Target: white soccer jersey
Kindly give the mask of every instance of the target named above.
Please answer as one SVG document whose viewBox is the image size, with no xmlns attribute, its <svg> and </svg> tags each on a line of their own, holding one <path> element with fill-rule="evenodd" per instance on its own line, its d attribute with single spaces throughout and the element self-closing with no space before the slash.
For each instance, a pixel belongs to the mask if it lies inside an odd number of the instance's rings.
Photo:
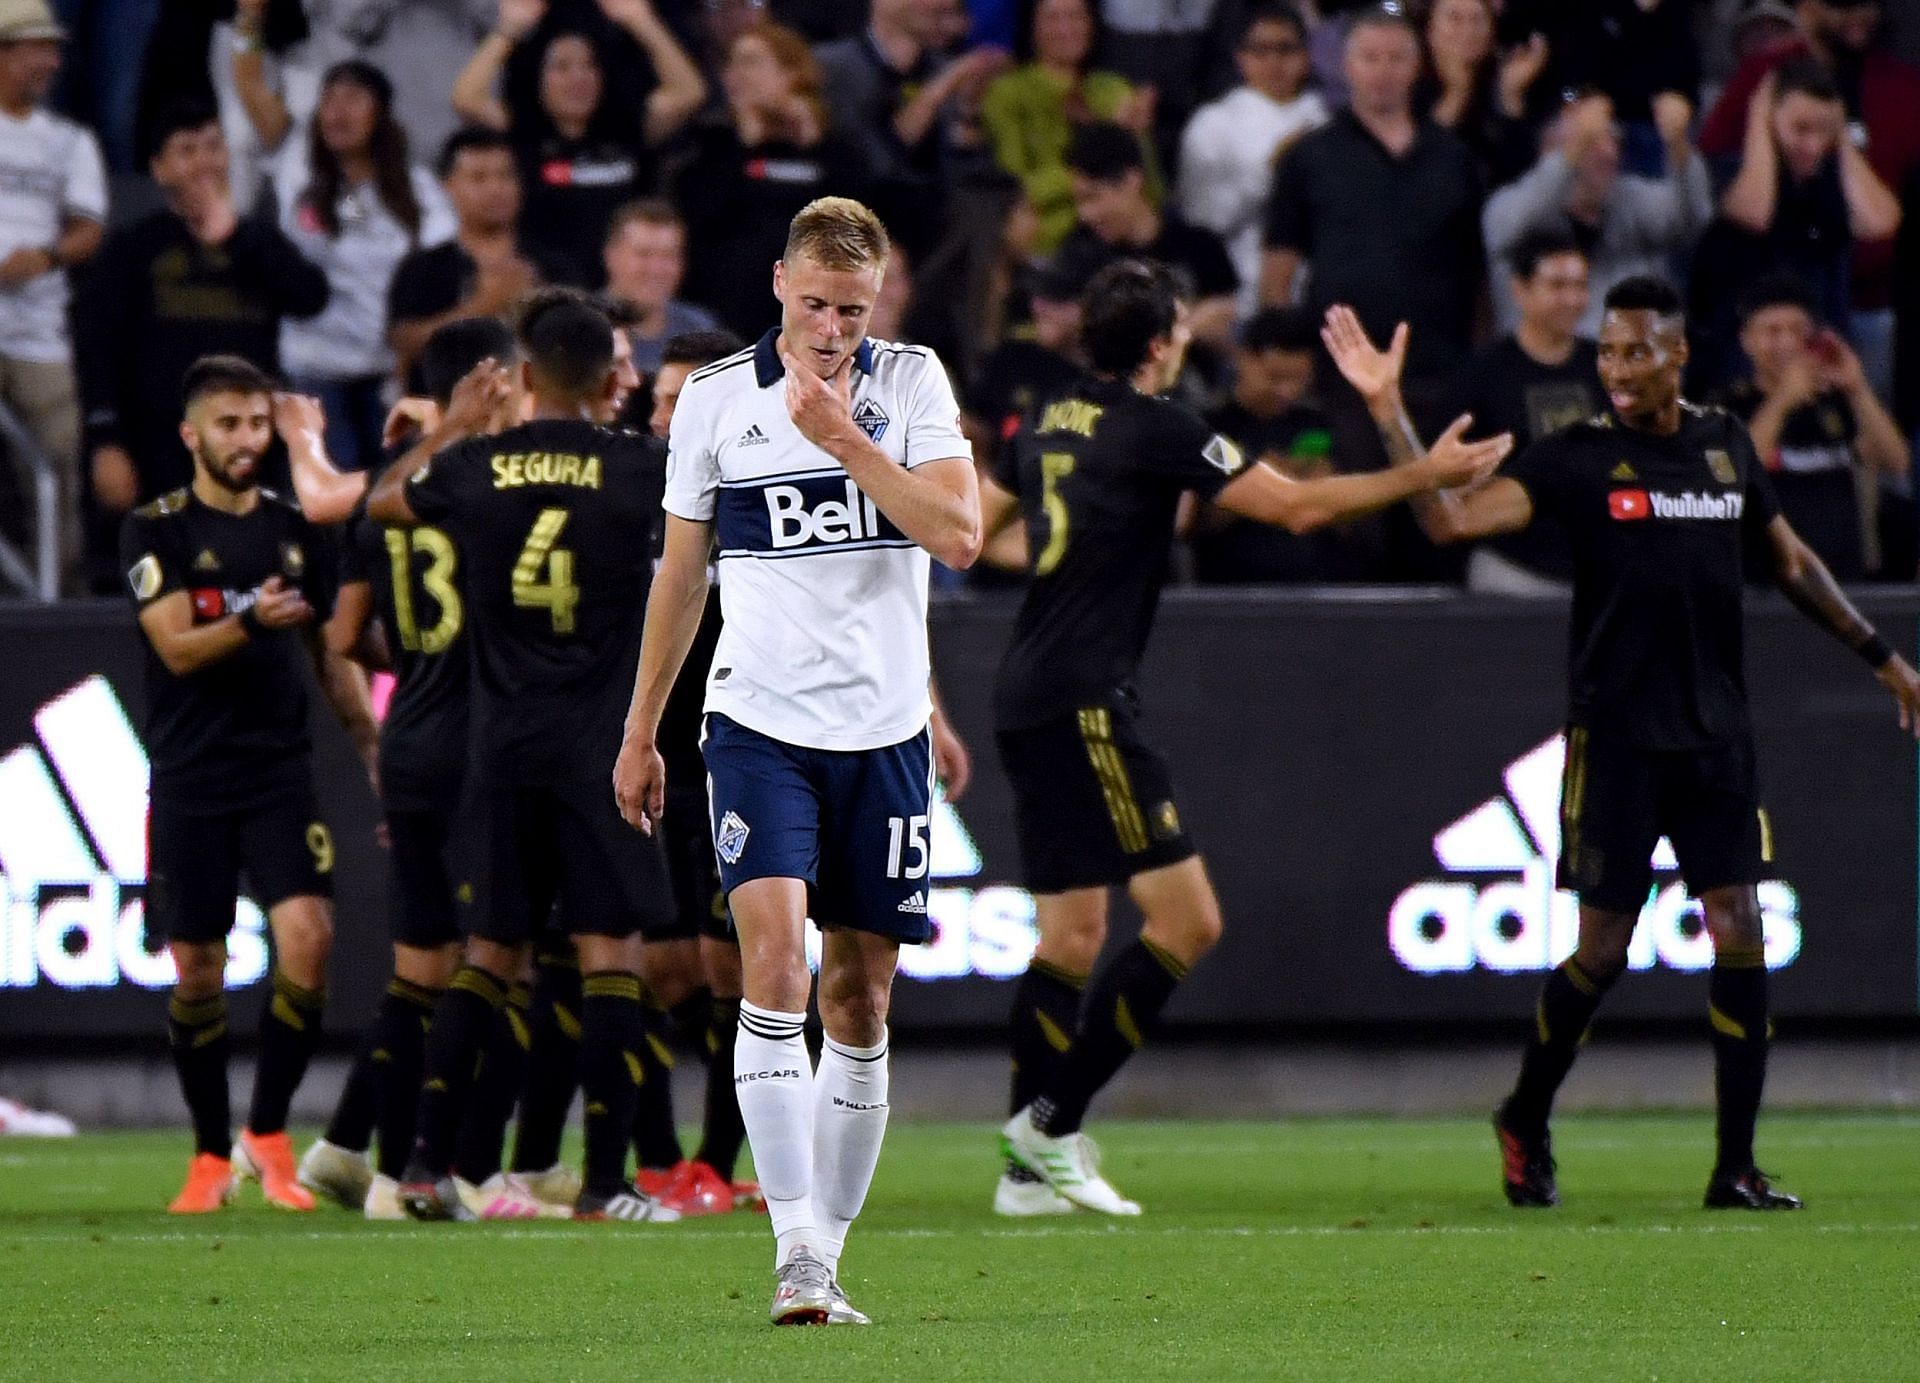
<svg viewBox="0 0 1920 1383">
<path fill-rule="evenodd" d="M 694 372 L 678 399 L 670 434 L 664 508 L 676 517 L 715 524 L 724 627 L 709 676 L 705 708 L 787 744 L 831 750 L 864 750 L 898 743 L 921 732 L 930 716 L 927 628 L 928 554 L 897 529 L 857 487 L 841 465 L 802 436 L 787 413 L 782 367 L 772 330 L 753 347 Z M 867 340 L 854 356 L 852 416 L 878 447 L 905 467 L 970 455 L 950 383 L 939 360 L 926 348 Z"/>
</svg>

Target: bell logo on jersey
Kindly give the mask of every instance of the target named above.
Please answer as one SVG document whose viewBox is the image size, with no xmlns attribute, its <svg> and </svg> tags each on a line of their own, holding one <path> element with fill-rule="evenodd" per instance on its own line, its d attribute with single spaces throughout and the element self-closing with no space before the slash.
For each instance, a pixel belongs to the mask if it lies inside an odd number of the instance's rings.
<svg viewBox="0 0 1920 1383">
<path fill-rule="evenodd" d="M 1611 518 L 1617 521 L 1635 521 L 1648 519 L 1651 512 L 1648 492 L 1640 489 L 1616 489 L 1609 493 L 1609 511 Z"/>
<path fill-rule="evenodd" d="M 912 544 L 842 470 L 783 478 L 773 483 L 750 483 L 721 487 L 716 517 L 720 556 L 786 557 Z"/>
</svg>

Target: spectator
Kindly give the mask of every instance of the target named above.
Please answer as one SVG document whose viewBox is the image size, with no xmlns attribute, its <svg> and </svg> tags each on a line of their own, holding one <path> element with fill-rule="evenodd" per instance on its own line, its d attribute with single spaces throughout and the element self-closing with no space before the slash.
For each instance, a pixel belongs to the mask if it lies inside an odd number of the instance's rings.
<svg viewBox="0 0 1920 1383">
<path fill-rule="evenodd" d="M 1036 405 L 1078 379 L 1084 367 L 1080 354 L 1081 297 L 1085 284 L 1056 270 L 1042 270 L 1030 277 L 1028 323 L 990 351 L 964 395 L 963 428 L 975 444 L 976 455 L 985 458 L 1010 436 Z"/>
<path fill-rule="evenodd" d="M 614 214 L 603 256 L 607 294 L 633 310 L 635 321 L 627 330 L 635 369 L 643 376 L 653 376 L 661 366 L 663 349 L 671 338 L 687 333 L 708 331 L 717 325 L 713 314 L 676 296 L 685 277 L 687 263 L 685 222 L 670 203 L 662 199 L 644 199 L 627 204 Z"/>
<path fill-rule="evenodd" d="M 1202 88 L 1217 57 L 1216 31 L 1223 37 L 1235 31 L 1230 19 L 1223 27 L 1220 0 L 1098 0 L 1106 39 L 1099 49 L 1110 67 L 1140 91 L 1153 93 L 1153 122 L 1145 132 L 1157 148 L 1172 150 L 1180 132 L 1202 99 Z"/>
<path fill-rule="evenodd" d="M 337 0 L 324 4 L 310 2 L 313 21 L 326 52 L 343 57 L 356 57 L 384 71 L 441 74 L 460 71 L 497 18 L 497 0 Z M 403 82 L 395 91 L 394 115 L 415 150 L 438 150 L 460 125 L 443 80 Z"/>
<path fill-rule="evenodd" d="M 0 401 L 25 426 L 54 468 L 58 486 L 53 524 L 56 568 L 63 588 L 71 593 L 77 580 L 82 540 L 79 504 L 80 415 L 67 318 L 67 269 L 94 257 L 100 246 L 108 207 L 101 152 L 90 132 L 42 107 L 61 63 L 64 32 L 44 4 L 28 2 L 0 11 Z M 34 532 L 26 517 L 36 508 L 35 476 L 24 455 L 12 455 L 17 511 L 0 514 L 0 528 L 17 541 Z M 6 507 L 5 491 L 0 489 L 0 511 Z"/>
<path fill-rule="evenodd" d="M 1770 73 L 1749 108 L 1748 129 L 1739 172 L 1722 196 L 1720 214 L 1703 243 L 1693 282 L 1696 379 L 1717 385 L 1740 368 L 1734 345 L 1738 321 L 1737 304 L 1749 284 L 1771 269 L 1791 273 L 1811 288 L 1821 321 L 1847 323 L 1852 300 L 1848 281 L 1853 241 L 1889 241 L 1899 229 L 1900 209 L 1897 199 L 1846 136 L 1845 113 L 1839 90 L 1830 73 L 1816 61 L 1804 58 Z"/>
<path fill-rule="evenodd" d="M 929 248 L 939 229 L 945 189 L 953 173 L 950 120 L 955 103 L 977 103 L 988 82 L 1010 65 L 1010 55 L 994 48 L 977 48 L 952 61 L 942 60 L 944 7 L 940 0 L 873 0 L 870 23 L 864 32 L 817 48 L 828 120 L 859 152 L 880 210 L 897 237 L 918 252 Z"/>
<path fill-rule="evenodd" d="M 679 395 L 690 375 L 706 365 L 723 359 L 744 349 L 745 345 L 739 338 L 723 330 L 706 330 L 675 337 L 664 345 L 662 363 L 654 376 L 648 403 L 650 410 L 646 425 L 654 436 L 665 439 Z"/>
<path fill-rule="evenodd" d="M 1059 249 L 1057 260 L 1071 278 L 1086 284 L 1105 266 L 1117 259 L 1134 257 L 1158 260 L 1184 275 L 1192 297 L 1188 321 L 1195 340 L 1221 352 L 1231 344 L 1239 282 L 1222 242 L 1213 232 L 1186 224 L 1172 213 L 1159 210 L 1148 194 L 1145 160 L 1137 137 L 1116 123 L 1093 123 L 1078 129 L 1066 155 L 1077 225 Z"/>
<path fill-rule="evenodd" d="M 161 11 L 161 0 L 54 0 L 53 8 L 73 47 L 72 60 L 64 65 L 51 104 L 97 133 L 107 168 L 117 175 L 133 175 L 139 168 L 137 129 L 141 108 L 142 80 L 149 42 Z"/>
<path fill-rule="evenodd" d="M 1260 266 L 1260 225 L 1277 157 L 1293 140 L 1327 122 L 1330 113 L 1319 94 L 1305 89 L 1310 74 L 1305 23 L 1297 11 L 1283 5 L 1263 4 L 1249 11 L 1234 52 L 1241 85 L 1195 112 L 1181 139 L 1178 179 L 1180 208 L 1188 223 L 1213 232 L 1226 243 L 1241 285 L 1240 312 L 1249 313 L 1257 303 Z"/>
<path fill-rule="evenodd" d="M 1755 282 L 1742 304 L 1739 342 L 1751 373 L 1724 393 L 1721 402 L 1748 425 L 1756 451 L 1769 471 L 1784 514 L 1840 580 L 1858 580 L 1866 574 L 1864 529 L 1856 471 L 1899 477 L 1909 474 L 1911 461 L 1906 440 L 1866 381 L 1858 358 L 1837 333 L 1820 325 L 1817 297 L 1789 276 L 1775 274 Z"/>
<path fill-rule="evenodd" d="M 1444 377 L 1466 353 L 1482 269 L 1479 230 L 1479 188 L 1473 154 L 1456 136 L 1415 113 L 1410 99 L 1419 74 L 1420 50 L 1416 33 L 1395 8 L 1363 10 L 1350 27 L 1344 61 L 1353 104 L 1324 127 L 1303 137 L 1283 158 L 1276 171 L 1264 232 L 1262 301 L 1275 306 L 1290 301 L 1300 269 L 1312 269 L 1306 298 L 1317 314 L 1335 302 L 1350 304 L 1376 339 L 1386 339 L 1402 319 L 1413 328 L 1408 377 L 1415 387 Z"/>
<path fill-rule="evenodd" d="M 232 19 L 212 26 L 208 68 L 231 163 L 231 182 L 236 207 L 251 212 L 270 183 L 274 160 L 290 139 L 297 145 L 318 103 L 322 75 L 319 57 L 299 0 L 237 0 Z"/>
<path fill-rule="evenodd" d="M 1475 435 L 1512 434 L 1516 451 L 1550 433 L 1597 415 L 1606 403 L 1598 382 L 1596 345 L 1582 330 L 1591 299 L 1590 262 L 1575 235 L 1561 227 L 1522 232 L 1506 253 L 1507 291 L 1518 310 L 1514 330 L 1475 354 L 1456 377 L 1446 414 L 1471 413 Z M 1571 589 L 1572 563 L 1565 527 L 1551 515 L 1537 514 L 1529 529 L 1477 546 L 1470 555 L 1466 575 L 1470 590 L 1503 595 L 1564 595 Z"/>
<path fill-rule="evenodd" d="M 1137 90 L 1112 72 L 1089 70 L 1097 33 L 1090 0 L 1039 0 L 1033 10 L 1030 34 L 1031 58 L 1020 67 L 994 79 L 983 96 L 982 117 L 999 166 L 1020 180 L 1041 222 L 1036 251 L 1050 254 L 1074 227 L 1074 208 L 1064 155 L 1077 127 L 1096 121 L 1116 121 L 1141 139 L 1150 193 L 1157 203 L 1162 192 L 1156 159 L 1148 135 L 1153 127 L 1155 98 L 1151 89 Z"/>
<path fill-rule="evenodd" d="M 1027 293 L 1032 270 L 1030 261 L 1038 223 L 1017 182 L 997 169 L 987 169 L 957 186 L 942 241 L 918 265 L 925 282 L 941 284 L 943 292 L 918 295 L 909 318 L 913 341 L 932 348 L 953 374 L 962 379 L 976 378 L 988 353 L 1029 324 Z"/>
<path fill-rule="evenodd" d="M 1264 461 L 1295 480 L 1305 480 L 1333 473 L 1332 432 L 1328 417 L 1309 401 L 1315 390 L 1318 321 L 1299 306 L 1263 310 L 1247 322 L 1234 356 L 1234 382 L 1230 400 L 1209 414 L 1207 421 L 1251 458 Z M 1194 516 L 1190 537 L 1196 581 L 1206 584 L 1321 583 L 1337 579 L 1347 566 L 1337 529 L 1299 535 L 1238 517 L 1210 505 L 1201 505 Z"/>
<path fill-rule="evenodd" d="M 423 396 L 428 393 L 415 368 L 426 341 L 441 324 L 466 317 L 505 315 L 518 300 L 540 284 L 577 282 L 582 275 L 569 262 L 545 246 L 527 242 L 520 229 L 521 184 L 511 144 L 503 134 L 472 127 L 455 133 L 443 148 L 436 168 L 456 222 L 453 240 L 409 252 L 395 269 L 387 303 L 387 338 L 408 393 Z"/>
<path fill-rule="evenodd" d="M 326 274 L 303 258 L 270 219 L 239 217 L 229 176 L 229 156 L 217 113 L 210 105 L 184 101 L 162 109 L 152 126 L 149 170 L 167 205 L 111 233 L 84 290 L 77 345 L 94 495 L 102 510 L 118 512 L 189 482 L 192 463 L 179 438 L 180 390 L 188 366 L 202 355 L 222 353 L 240 356 L 275 374 L 282 318 L 309 319 L 325 309 L 329 292 Z"/>
<path fill-rule="evenodd" d="M 1604 293 L 1615 283 L 1640 274 L 1665 274 L 1672 259 L 1688 252 L 1712 217 L 1712 188 L 1705 165 L 1690 149 L 1687 133 L 1691 112 L 1684 98 L 1669 92 L 1655 98 L 1655 111 L 1667 149 L 1664 177 L 1656 179 L 1622 172 L 1622 138 L 1608 97 L 1590 96 L 1566 108 L 1549 137 L 1547 150 L 1526 176 L 1491 195 L 1482 222 L 1489 255 L 1496 264 L 1506 259 L 1521 236 L 1531 230 L 1551 228 L 1571 232 L 1589 258 L 1592 290 L 1587 314 L 1579 326 L 1584 334 L 1597 337 Z M 1515 327 L 1519 309 L 1510 295 L 1495 294 L 1496 319 L 1506 331 Z"/>
<path fill-rule="evenodd" d="M 691 155 L 676 181 L 676 200 L 688 222 L 690 248 L 688 295 L 714 312 L 728 329 L 753 340 L 778 319 L 768 267 L 782 256 L 790 219 L 812 199 L 829 194 L 858 196 L 864 188 L 860 158 L 851 146 L 827 132 L 817 64 L 805 40 L 792 30 L 769 23 L 750 29 L 735 40 L 722 77 L 728 107 L 726 121 L 697 130 Z"/>
<path fill-rule="evenodd" d="M 602 251 L 613 211 L 657 182 L 654 152 L 681 130 L 706 98 L 706 85 L 696 66 L 647 0 L 596 0 L 601 14 L 642 49 L 656 79 L 650 90 L 607 58 L 617 36 L 572 18 L 549 19 L 546 0 L 500 0 L 498 22 L 454 83 L 453 107 L 466 121 L 510 135 L 520 160 L 525 193 L 524 230 L 528 240 L 556 250 L 583 274 L 580 286 L 598 286 Z M 495 95 L 504 73 L 505 96 Z"/>
<path fill-rule="evenodd" d="M 1743 155 L 1750 126 L 1749 110 L 1767 74 L 1799 59 L 1814 58 L 1833 75 L 1848 116 L 1848 139 L 1887 187 L 1902 191 L 1920 172 L 1920 71 L 1875 44 L 1883 18 L 1879 0 L 1797 0 L 1800 34 L 1797 41 L 1750 56 L 1736 71 L 1699 130 L 1699 147 L 1709 158 L 1728 164 Z M 1852 318 L 1848 331 L 1877 390 L 1886 398 L 1892 382 L 1892 306 L 1897 284 L 1893 244 L 1859 235 L 1857 226 L 1851 271 Z"/>
<path fill-rule="evenodd" d="M 1424 29 L 1426 67 L 1415 93 L 1415 107 L 1436 123 L 1457 133 L 1478 156 L 1484 186 L 1499 186 L 1522 172 L 1533 159 L 1533 127 L 1528 118 L 1527 98 L 1547 59 L 1547 43 L 1536 35 L 1501 58 L 1495 47 L 1495 14 L 1491 0 L 1433 0 Z"/>
<path fill-rule="evenodd" d="M 334 65 L 325 75 L 314 120 L 305 138 L 290 139 L 275 166 L 275 186 L 282 228 L 303 256 L 326 272 L 330 290 L 326 310 L 308 321 L 287 321 L 281 328 L 280 356 L 294 390 L 320 400 L 332 459 L 341 470 L 361 470 L 380 458 L 386 393 L 397 363 L 386 338 L 387 300 L 397 268 L 411 250 L 446 242 L 455 232 L 455 219 L 442 191 L 426 170 L 410 164 L 408 137 L 393 115 L 393 87 L 381 71 L 357 60 Z"/>
</svg>

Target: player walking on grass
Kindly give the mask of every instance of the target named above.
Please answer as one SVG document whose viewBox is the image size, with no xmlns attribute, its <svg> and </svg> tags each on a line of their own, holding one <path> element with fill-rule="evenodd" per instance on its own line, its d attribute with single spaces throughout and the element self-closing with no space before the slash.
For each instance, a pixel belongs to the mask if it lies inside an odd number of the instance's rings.
<svg viewBox="0 0 1920 1383">
<path fill-rule="evenodd" d="M 638 646 L 662 479 L 644 438 L 594 423 L 617 389 L 611 325 L 602 311 L 573 293 L 548 289 L 524 306 L 518 331 L 533 419 L 489 437 L 476 436 L 512 392 L 506 374 L 488 361 L 461 382 L 440 425 L 375 484 L 366 507 L 372 520 L 402 527 L 430 524 L 447 530 L 465 567 L 461 592 L 473 644 L 474 798 L 478 911 L 463 964 L 434 1012 L 414 1150 L 400 1189 L 400 1202 L 418 1219 L 468 1218 L 449 1175 L 477 1056 L 556 899 L 574 937 L 582 972 L 580 1055 L 587 1157 L 577 1219 L 677 1219 L 626 1187 L 626 1148 L 633 1120 L 641 1002 L 635 933 L 666 904 L 667 880 L 659 851 L 628 832 L 604 794 L 604 768 L 617 750 L 627 680 Z"/>
<path fill-rule="evenodd" d="M 1176 985 L 1219 939 L 1222 925 L 1217 897 L 1174 803 L 1169 771 L 1141 734 L 1134 679 L 1167 574 L 1177 505 L 1188 491 L 1238 515 L 1300 533 L 1370 513 L 1421 492 L 1482 477 L 1507 453 L 1509 437 L 1465 445 L 1457 422 L 1418 469 L 1294 482 L 1262 462 L 1251 462 L 1189 409 L 1161 397 L 1181 371 L 1189 338 L 1180 291 L 1164 266 L 1132 259 L 1102 269 L 1084 292 L 1083 342 L 1093 375 L 1045 405 L 999 457 L 983 498 L 988 538 L 1024 514 L 1031 580 L 995 690 L 998 747 L 1013 790 L 1026 886 L 1034 892 L 1040 940 L 1032 963 L 1015 988 L 1011 1117 L 1002 1134 L 1007 1166 L 995 1195 L 995 1210 L 1010 1215 L 1064 1214 L 1077 1206 L 1122 1216 L 1141 1212 L 1098 1173 L 1097 1150 L 1080 1130 L 1089 1102 L 1152 1032 Z M 1123 884 L 1146 917 L 1141 933 L 1087 989 L 1088 976 L 1107 936 L 1108 889 Z"/>
<path fill-rule="evenodd" d="M 311 779 L 303 662 L 311 662 L 329 702 L 373 771 L 375 733 L 363 676 L 326 650 L 315 622 L 329 611 L 333 587 L 322 544 L 296 508 L 257 485 L 258 465 L 273 436 L 271 382 L 255 366 L 234 356 L 208 356 L 187 370 L 181 439 L 193 457 L 193 482 L 128 515 L 120 548 L 145 645 L 146 737 L 152 758 L 147 923 L 150 936 L 166 939 L 178 973 L 167 1022 L 175 1063 L 195 1129 L 196 1155 L 172 1213 L 207 1213 L 228 1202 L 237 1174 L 257 1176 L 271 1205 L 309 1211 L 315 1201 L 298 1181 L 286 1124 L 290 1101 L 319 1042 L 331 932 L 332 838 L 317 809 Z M 269 919 L 275 957 L 249 1120 L 234 1148 L 229 1114 L 226 946 L 242 872 Z"/>
<path fill-rule="evenodd" d="M 1495 1114 L 1507 1198 L 1516 1206 L 1553 1206 L 1559 1201 L 1548 1126 L 1552 1102 L 1606 993 L 1626 968 L 1629 942 L 1651 889 L 1651 854 L 1663 834 L 1671 840 L 1688 888 L 1698 898 L 1714 948 L 1708 1011 L 1716 1062 L 1718 1156 L 1704 1197 L 1707 1208 L 1797 1209 L 1800 1201 L 1775 1189 L 1755 1164 L 1753 1145 L 1771 1032 L 1762 922 L 1755 884 L 1770 874 L 1773 840 L 1760 797 L 1744 675 L 1742 593 L 1748 575 L 1769 575 L 1794 605 L 1864 659 L 1895 698 L 1901 725 L 1920 735 L 1920 680 L 1855 608 L 1783 517 L 1743 424 L 1723 411 L 1690 405 L 1679 392 L 1688 350 L 1679 297 L 1661 280 L 1641 277 L 1619 283 L 1607 295 L 1597 362 L 1607 411 L 1534 443 L 1483 488 L 1464 496 L 1439 495 L 1417 502 L 1416 515 L 1435 542 L 1464 541 L 1520 531 L 1540 512 L 1558 517 L 1568 532 L 1574 569 L 1568 728 L 1558 883 L 1581 898 L 1577 949 L 1545 982 L 1517 1084 Z M 1407 328 L 1381 353 L 1348 308 L 1329 312 L 1323 337 L 1342 371 L 1366 399 L 1396 465 L 1417 464 L 1423 452 L 1398 395 Z"/>
<path fill-rule="evenodd" d="M 724 624 L 707 683 L 704 751 L 715 852 L 739 938 L 744 982 L 734 1067 L 739 1104 L 776 1235 L 774 1323 L 865 1323 L 838 1286 L 838 1262 L 877 1165 L 888 1114 L 887 1012 L 900 944 L 927 940 L 928 831 L 933 783 L 926 614 L 929 555 L 962 569 L 978 554 L 981 527 L 974 470 L 949 381 L 931 351 L 865 339 L 890 249 L 885 229 L 866 207 L 844 198 L 822 198 L 799 212 L 773 278 L 782 324 L 752 347 L 690 376 L 671 424 L 665 543 L 614 785 L 623 815 L 648 833 L 662 823 L 668 782 L 657 739 L 663 709 L 700 623 L 716 535 Z M 823 928 L 819 1005 L 826 1038 L 817 1073 L 801 1036 L 811 985 L 803 937 L 809 915 Z"/>
</svg>

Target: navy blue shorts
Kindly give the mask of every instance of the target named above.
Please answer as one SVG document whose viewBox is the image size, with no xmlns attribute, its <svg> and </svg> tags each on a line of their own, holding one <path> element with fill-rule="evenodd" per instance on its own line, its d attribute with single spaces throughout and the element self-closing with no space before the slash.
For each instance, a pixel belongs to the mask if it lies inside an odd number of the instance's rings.
<svg viewBox="0 0 1920 1383">
<path fill-rule="evenodd" d="M 788 745 L 715 713 L 706 718 L 702 749 L 708 772 L 710 818 L 723 888 L 729 893 L 749 880 L 772 877 L 799 878 L 810 884 L 810 915 L 822 928 L 848 927 L 914 945 L 928 940 L 932 931 L 928 911 L 930 853 L 929 826 L 933 786 L 931 739 L 927 731 L 899 744 L 864 751 L 834 751 Z"/>
</svg>

